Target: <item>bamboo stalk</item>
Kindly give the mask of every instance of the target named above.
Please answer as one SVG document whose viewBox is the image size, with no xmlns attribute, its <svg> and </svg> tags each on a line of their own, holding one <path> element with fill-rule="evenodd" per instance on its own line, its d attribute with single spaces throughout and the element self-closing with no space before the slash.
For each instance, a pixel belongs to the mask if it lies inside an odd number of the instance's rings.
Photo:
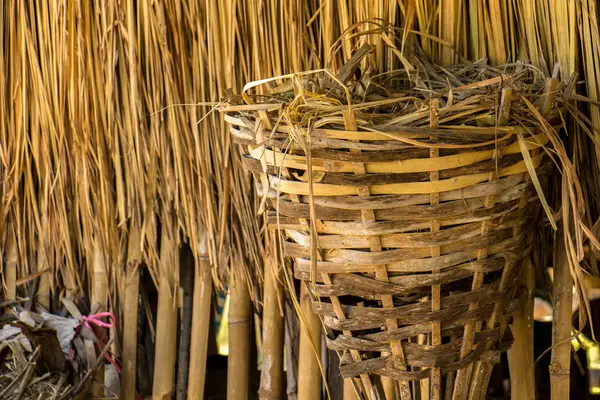
<svg viewBox="0 0 600 400">
<path fill-rule="evenodd" d="M 434 400 L 440 400 L 442 391 L 441 372 L 440 368 L 433 368 L 431 374 L 431 398 Z M 432 313 L 441 310 L 441 284 L 431 286 L 431 295 Z M 430 128 L 438 128 L 439 124 L 438 112 L 439 104 L 439 100 L 432 100 L 430 104 Z M 441 322 L 432 323 L 431 346 L 440 346 L 442 343 Z M 430 220 L 430 232 L 440 232 L 440 224 L 439 220 Z M 430 194 L 430 205 L 439 205 L 439 193 Z M 431 257 L 438 257 L 442 254 L 439 246 L 431 248 Z M 439 181 L 439 171 L 432 171 L 430 174 L 430 181 Z M 435 158 L 439 157 L 439 149 L 430 149 L 430 157 Z M 424 389 L 429 389 L 427 384 L 427 388 L 423 388 L 421 398 L 424 399 L 429 399 L 429 390 L 427 390 L 427 397 L 423 396 Z M 441 273 L 440 269 L 436 269 L 432 273 Z M 424 380 L 428 383 L 430 381 Z"/>
<path fill-rule="evenodd" d="M 193 316 L 191 336 L 190 357 L 188 388 L 188 399 L 193 400 L 200 400 L 204 399 L 204 392 L 206 369 L 207 352 L 208 346 L 211 318 L 212 276 L 210 272 L 210 266 L 207 254 L 205 232 L 200 235 L 202 241 L 200 247 L 202 256 L 197 259 L 197 266 L 195 270 L 194 285 Z"/>
<path fill-rule="evenodd" d="M 177 338 L 177 298 L 173 294 L 175 279 L 178 268 L 178 259 L 175 246 L 167 225 L 167 221 L 163 219 L 160 250 L 160 270 L 158 288 L 158 299 L 156 329 L 156 335 L 155 358 L 158 362 L 154 369 L 153 400 L 163 400 L 172 396 L 175 370 Z"/>
<path fill-rule="evenodd" d="M 228 335 L 229 349 L 228 364 L 227 387 L 227 400 L 245 400 L 249 398 L 250 352 L 252 333 L 252 315 L 251 300 L 247 285 L 239 275 L 239 271 L 233 270 L 230 279 L 230 302 L 228 320 Z"/>
<path fill-rule="evenodd" d="M 6 259 L 5 270 L 6 292 L 6 300 L 16 300 L 16 288 L 17 272 L 18 258 L 16 237 L 12 229 L 12 225 L 9 225 L 7 233 L 7 242 Z"/>
<path fill-rule="evenodd" d="M 526 295 L 522 297 L 520 310 L 513 316 L 512 333 L 514 337 L 514 341 L 508 353 L 511 382 L 511 398 L 516 399 L 531 400 L 535 400 L 535 361 L 533 349 L 534 337 L 533 309 L 534 301 L 535 279 L 535 269 L 531 262 L 527 262 L 523 270 L 522 281 L 525 285 L 527 289 Z"/>
<path fill-rule="evenodd" d="M 356 393 L 356 390 L 353 383 L 351 378 L 344 379 L 343 392 L 343 400 L 360 400 Z M 385 392 L 385 384 L 384 387 L 384 392 L 387 400 L 391 397 L 387 397 L 392 394 L 395 396 L 395 389 L 393 380 L 387 379 L 388 382 L 391 382 L 391 389 L 394 391 L 390 393 Z"/>
<path fill-rule="evenodd" d="M 95 238 L 93 244 L 92 264 L 93 272 L 93 283 L 91 301 L 92 306 L 98 305 L 100 306 L 99 311 L 107 311 L 108 289 L 108 278 L 106 274 L 106 266 L 103 252 L 98 238 Z M 91 387 L 92 396 L 103 397 L 104 395 L 104 365 L 102 364 L 98 369 L 94 380 Z M 102 337 L 105 333 L 105 329 L 100 329 Z"/>
<path fill-rule="evenodd" d="M 440 19 L 439 17 L 440 24 L 441 38 L 455 46 L 457 45 L 456 40 L 456 26 L 459 22 L 456 15 L 457 11 L 457 0 L 446 0 L 440 4 Z M 443 65 L 449 65 L 453 63 L 454 59 L 454 49 L 444 46 L 442 46 L 440 50 L 440 55 L 439 62 Z"/>
<path fill-rule="evenodd" d="M 387 377 L 382 376 L 381 379 L 382 387 L 386 400 L 394 400 L 397 398 L 396 393 L 396 387 L 394 379 Z M 344 382 L 345 391 L 348 384 L 352 387 L 352 383 L 350 380 L 346 379 Z M 352 394 L 356 397 L 354 388 L 352 388 Z M 390 353 L 382 353 L 382 356 L 390 355 Z"/>
<path fill-rule="evenodd" d="M 137 343 L 137 337 L 138 329 L 137 325 L 138 317 L 139 293 L 139 286 L 140 282 L 139 269 L 141 260 L 140 231 L 139 227 L 131 226 L 129 231 L 128 250 L 125 273 L 126 277 L 125 300 L 123 315 L 123 330 L 122 369 L 121 398 L 126 399 L 135 398 L 136 390 Z"/>
<path fill-rule="evenodd" d="M 123 399 L 135 398 L 136 392 L 137 362 L 138 313 L 139 303 L 140 267 L 142 256 L 140 228 L 134 221 L 129 227 L 128 250 L 125 274 L 126 278 L 125 299 L 123 318 L 124 323 L 123 330 L 122 370 L 121 395 Z M 138 93 L 137 70 L 137 34 L 135 18 L 134 0 L 128 0 L 126 9 L 127 17 L 127 30 L 130 40 L 128 41 L 127 64 L 129 83 L 129 124 L 133 138 L 137 138 L 139 134 L 139 125 L 137 109 Z"/>
<path fill-rule="evenodd" d="M 263 333 L 262 356 L 262 371 L 259 395 L 260 399 L 281 399 L 284 393 L 283 382 L 283 357 L 284 335 L 284 319 L 281 305 L 284 297 L 281 275 L 281 270 L 278 265 L 276 237 L 274 232 L 269 232 L 270 252 L 265 261 L 264 283 Z"/>
<path fill-rule="evenodd" d="M 573 284 L 564 236 L 564 231 L 568 227 L 564 227 L 558 232 L 555 246 L 557 253 L 554 265 L 554 285 L 552 295 L 553 312 L 552 333 L 552 342 L 553 346 L 551 356 L 551 362 L 549 368 L 550 374 L 551 396 L 552 400 L 569 400 L 571 345 L 569 338 L 571 336 L 572 326 L 571 320 L 572 316 L 572 290 Z M 563 207 L 568 206 L 563 203 Z"/>
<path fill-rule="evenodd" d="M 40 275 L 38 289 L 36 295 L 36 301 L 42 306 L 50 312 L 50 285 L 49 274 L 47 270 L 49 267 L 46 251 L 44 244 L 44 239 L 40 236 L 37 248 L 37 272 L 46 271 Z M 43 220 L 46 220 L 45 216 Z"/>
<path fill-rule="evenodd" d="M 312 310 L 311 299 L 306 284 L 302 281 L 300 292 L 300 302 L 302 314 L 305 317 L 300 319 L 301 326 L 300 331 L 299 352 L 298 371 L 298 400 L 317 400 L 321 398 L 321 375 L 319 367 L 319 362 L 321 355 L 321 323 L 319 318 Z"/>
</svg>

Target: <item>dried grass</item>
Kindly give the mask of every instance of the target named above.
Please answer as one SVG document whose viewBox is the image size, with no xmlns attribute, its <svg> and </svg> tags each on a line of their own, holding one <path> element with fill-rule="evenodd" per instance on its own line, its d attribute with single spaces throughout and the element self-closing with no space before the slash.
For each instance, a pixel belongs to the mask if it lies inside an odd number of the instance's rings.
<svg viewBox="0 0 600 400">
<path fill-rule="evenodd" d="M 8 1 L 0 5 L 0 266 L 3 270 L 3 297 L 25 296 L 26 283 L 39 275 L 38 301 L 47 306 L 58 291 L 76 296 L 89 292 L 98 276 L 107 282 L 107 304 L 117 309 L 123 300 L 129 229 L 139 228 L 143 262 L 157 283 L 161 272 L 159 253 L 161 224 L 170 225 L 175 246 L 186 240 L 199 260 L 202 256 L 202 232 L 207 232 L 206 244 L 216 285 L 225 287 L 230 271 L 240 272 L 251 287 L 253 300 L 260 300 L 262 252 L 261 222 L 253 216 L 259 203 L 247 172 L 241 166 L 238 150 L 232 148 L 219 114 L 211 112 L 230 87 L 237 94 L 246 81 L 327 67 L 335 74 L 365 41 L 374 48 L 362 65 L 376 65 L 386 72 L 408 67 L 403 54 L 417 41 L 432 61 L 445 65 L 485 59 L 493 65 L 527 61 L 547 75 L 559 63 L 561 80 L 571 87 L 571 99 L 578 102 L 569 108 L 573 121 L 557 140 L 565 145 L 558 159 L 572 163 L 566 176 L 572 203 L 570 268 L 584 299 L 581 275 L 598 273 L 594 252 L 584 259 L 584 246 L 594 247 L 600 213 L 598 131 L 600 120 L 598 84 L 598 11 L 594 1 L 517 0 L 511 1 L 440 0 L 248 1 L 119 2 L 112 0 L 97 3 L 57 1 L 51 3 Z M 364 20 L 359 30 L 377 30 L 382 24 L 407 29 L 401 40 L 394 41 L 392 31 L 379 35 L 340 35 Z M 561 196 L 555 192 L 548 200 L 552 210 L 560 210 Z M 575 85 L 571 73 L 583 70 L 586 85 Z"/>
</svg>

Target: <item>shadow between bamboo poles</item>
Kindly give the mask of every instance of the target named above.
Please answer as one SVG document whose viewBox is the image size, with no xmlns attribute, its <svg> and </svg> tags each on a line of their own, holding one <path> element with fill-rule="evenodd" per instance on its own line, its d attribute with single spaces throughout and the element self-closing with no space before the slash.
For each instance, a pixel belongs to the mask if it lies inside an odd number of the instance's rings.
<svg viewBox="0 0 600 400">
<path fill-rule="evenodd" d="M 177 335 L 177 299 L 173 296 L 178 268 L 179 259 L 177 250 L 174 246 L 174 241 L 168 231 L 167 221 L 163 220 L 160 251 L 160 266 L 156 331 L 155 359 L 157 363 L 154 370 L 153 395 L 153 400 L 162 400 L 170 397 L 173 391 L 176 355 Z"/>
<path fill-rule="evenodd" d="M 570 338 L 572 329 L 572 288 L 573 284 L 570 270 L 568 257 L 565 246 L 564 231 L 565 227 L 557 232 L 555 243 L 556 254 L 554 266 L 554 285 L 552 295 L 553 316 L 552 327 L 552 345 L 551 362 L 549 368 L 550 375 L 551 397 L 552 400 L 569 400 L 570 374 L 571 344 Z M 562 206 L 568 208 L 567 203 Z"/>
<path fill-rule="evenodd" d="M 241 277 L 241 273 L 233 267 L 231 272 L 230 283 L 230 302 L 228 318 L 228 341 L 229 349 L 228 364 L 227 387 L 227 400 L 247 400 L 249 396 L 250 352 L 252 333 L 252 309 L 250 296 L 247 285 Z"/>
<path fill-rule="evenodd" d="M 278 265 L 276 237 L 275 232 L 269 232 L 269 255 L 265 258 L 264 275 L 264 298 L 262 361 L 262 369 L 259 396 L 260 400 L 281 399 L 284 393 L 283 386 L 284 319 L 282 309 L 284 295 L 281 277 L 281 270 Z"/>
<path fill-rule="evenodd" d="M 319 367 L 319 361 L 321 358 L 321 322 L 318 316 L 313 312 L 310 295 L 304 281 L 301 282 L 300 297 L 300 301 L 301 311 L 304 317 L 300 319 L 299 359 L 298 364 L 298 389 L 297 396 L 298 400 L 317 400 L 321 398 L 321 373 Z"/>
<path fill-rule="evenodd" d="M 196 261 L 196 265 L 194 280 L 193 316 L 191 336 L 190 355 L 188 386 L 188 400 L 200 400 L 204 399 L 204 392 L 206 372 L 207 352 L 209 345 L 209 338 L 211 318 L 211 306 L 213 282 L 207 252 L 205 240 L 205 232 L 202 233 L 201 255 Z"/>
<path fill-rule="evenodd" d="M 138 317 L 140 273 L 141 254 L 140 231 L 139 227 L 131 226 L 129 231 L 128 250 L 126 264 L 126 276 L 125 301 L 123 315 L 123 332 L 122 367 L 121 399 L 135 399 L 136 389 L 137 344 L 137 335 L 138 329 L 137 325 Z"/>
<path fill-rule="evenodd" d="M 94 238 L 92 259 L 93 275 L 91 303 L 92 308 L 97 305 L 100 306 L 99 311 L 107 311 L 108 289 L 108 277 L 106 271 L 106 264 L 101 244 L 98 238 Z M 91 389 L 92 395 L 98 397 L 104 397 L 104 365 L 102 364 L 97 371 L 95 379 L 92 384 Z M 103 337 L 105 329 L 98 328 L 102 332 L 101 334 Z"/>
<path fill-rule="evenodd" d="M 513 316 L 512 331 L 514 339 L 512 346 L 508 351 L 508 356 L 510 372 L 511 394 L 511 398 L 515 399 L 530 400 L 535 400 L 535 363 L 533 347 L 534 335 L 533 310 L 534 302 L 535 278 L 535 269 L 531 262 L 527 262 L 523 269 L 522 278 L 523 283 L 526 287 L 526 292 L 521 301 L 521 306 L 518 312 Z"/>
<path fill-rule="evenodd" d="M 176 393 L 175 400 L 183 400 L 187 399 L 188 384 L 191 341 L 191 330 L 193 318 L 193 293 L 195 269 L 193 252 L 189 246 L 183 246 L 180 255 L 180 294 L 182 292 L 180 312 L 181 318 L 179 334 L 179 342 L 177 362 Z"/>
</svg>

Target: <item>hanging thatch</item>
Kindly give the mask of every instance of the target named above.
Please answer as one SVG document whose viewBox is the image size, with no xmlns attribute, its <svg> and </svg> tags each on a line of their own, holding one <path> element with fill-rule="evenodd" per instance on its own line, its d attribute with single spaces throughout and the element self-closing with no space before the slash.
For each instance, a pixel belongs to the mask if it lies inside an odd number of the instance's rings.
<svg viewBox="0 0 600 400">
<path fill-rule="evenodd" d="M 505 63 L 528 62 L 548 76 L 559 64 L 558 78 L 571 89 L 567 127 L 560 135 L 573 168 L 565 176 L 568 183 L 579 177 L 581 194 L 576 201 L 562 195 L 559 175 L 547 200 L 556 220 L 566 217 L 566 200 L 574 211 L 564 232 L 566 246 L 556 246 L 550 229 L 542 234 L 534 262 L 545 267 L 553 247 L 568 249 L 554 258 L 564 261 L 565 277 L 572 276 L 581 298 L 585 299 L 584 274 L 597 274 L 596 250 L 600 211 L 598 137 L 600 94 L 597 90 L 599 50 L 596 39 L 599 16 L 594 0 L 565 2 L 530 0 L 500 1 L 445 0 L 243 1 L 134 1 L 74 2 L 59 0 L 47 3 L 13 0 L 0 5 L 0 266 L 2 270 L 2 296 L 12 301 L 35 296 L 39 304 L 56 311 L 61 307 L 59 297 L 88 298 L 116 314 L 121 322 L 136 313 L 138 273 L 145 270 L 162 290 L 167 320 L 175 320 L 179 273 L 176 263 L 169 262 L 183 243 L 190 245 L 197 265 L 196 279 L 227 289 L 230 274 L 237 274 L 250 290 L 250 298 L 260 313 L 264 254 L 261 221 L 253 216 L 260 202 L 218 113 L 214 112 L 221 99 L 240 92 L 245 82 L 323 67 L 337 73 L 364 41 L 374 48 L 362 65 L 379 65 L 381 72 L 402 68 L 407 43 L 417 43 L 433 62 L 444 65 L 483 60 L 500 68 Z M 123 327 L 130 333 L 123 338 L 120 323 L 114 332 L 116 352 L 125 340 L 123 356 L 135 354 L 135 326 Z M 386 32 L 360 39 L 355 31 L 381 30 L 384 25 Z M 161 243 L 171 243 L 170 256 L 161 257 Z M 570 325 L 555 336 L 558 342 L 570 335 Z M 200 338 L 208 323 L 191 330 Z M 200 289 L 195 304 L 210 297 Z M 339 42 L 338 38 L 351 27 L 356 29 Z M 579 85 L 574 73 L 582 74 L 585 83 Z M 392 37 L 403 28 L 401 41 Z M 562 345 L 562 356 L 569 352 L 568 345 Z M 209 271 L 213 282 L 205 280 Z"/>
</svg>

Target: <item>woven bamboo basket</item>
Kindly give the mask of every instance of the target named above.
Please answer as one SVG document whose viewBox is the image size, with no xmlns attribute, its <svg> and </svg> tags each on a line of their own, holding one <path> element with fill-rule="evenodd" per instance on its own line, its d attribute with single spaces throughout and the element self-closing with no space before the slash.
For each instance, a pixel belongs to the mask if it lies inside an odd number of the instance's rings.
<svg viewBox="0 0 600 400">
<path fill-rule="evenodd" d="M 510 316 L 519 306 L 519 270 L 526 261 L 540 208 L 540 177 L 549 168 L 543 159 L 551 122 L 558 115 L 551 98 L 552 79 L 546 81 L 524 66 L 499 70 L 473 64 L 441 69 L 419 59 L 412 71 L 357 77 L 361 57 L 354 57 L 335 75 L 322 70 L 274 78 L 246 85 L 242 98 L 231 98 L 224 110 L 233 139 L 247 150 L 243 165 L 254 173 L 270 228 L 281 233 L 283 254 L 293 259 L 295 278 L 306 282 L 313 296 L 313 309 L 322 319 L 328 347 L 340 353 L 342 376 L 352 378 L 356 389 L 365 399 L 382 397 L 381 377 L 392 378 L 398 398 L 414 398 L 419 391 L 423 398 L 466 398 L 473 385 L 486 388 L 491 367 L 511 344 Z"/>
</svg>

